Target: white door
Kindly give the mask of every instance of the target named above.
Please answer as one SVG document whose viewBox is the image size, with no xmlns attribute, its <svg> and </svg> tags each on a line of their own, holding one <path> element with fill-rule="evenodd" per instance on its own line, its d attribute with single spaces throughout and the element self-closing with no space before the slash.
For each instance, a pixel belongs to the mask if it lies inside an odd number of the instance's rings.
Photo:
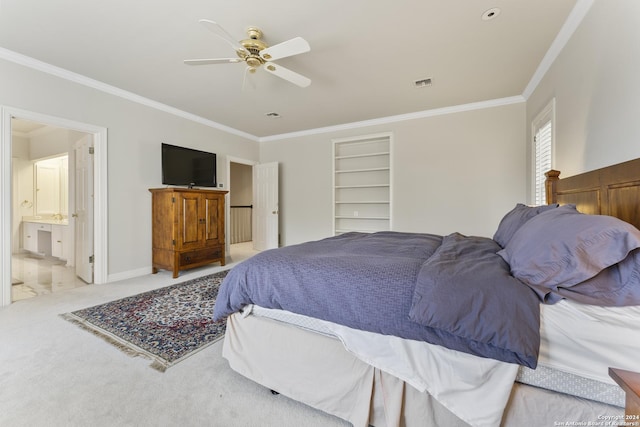
<svg viewBox="0 0 640 427">
<path fill-rule="evenodd" d="M 93 247 L 94 243 L 93 228 L 93 208 L 94 204 L 93 183 L 93 139 L 91 135 L 86 135 L 74 144 L 75 162 L 75 210 L 74 216 L 75 244 L 75 261 L 76 275 L 87 283 L 93 283 Z"/>
<path fill-rule="evenodd" d="M 254 232 L 253 237 L 253 246 L 255 250 L 264 250 L 278 247 L 279 233 L 278 181 L 278 162 L 254 165 L 253 170 L 253 189 L 254 205 L 253 228 Z"/>
</svg>

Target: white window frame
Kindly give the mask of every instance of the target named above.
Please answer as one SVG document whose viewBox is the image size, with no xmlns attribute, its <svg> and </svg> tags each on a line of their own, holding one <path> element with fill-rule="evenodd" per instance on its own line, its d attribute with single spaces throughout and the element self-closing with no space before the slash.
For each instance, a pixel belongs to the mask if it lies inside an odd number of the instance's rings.
<svg viewBox="0 0 640 427">
<path fill-rule="evenodd" d="M 545 178 L 544 173 L 555 167 L 555 132 L 556 128 L 555 111 L 555 98 L 553 98 L 536 116 L 533 120 L 531 126 L 531 198 L 530 202 L 535 205 L 546 204 L 545 195 Z M 536 136 L 540 130 L 549 123 L 551 124 L 549 155 L 550 153 L 550 165 L 543 170 L 538 161 Z"/>
</svg>

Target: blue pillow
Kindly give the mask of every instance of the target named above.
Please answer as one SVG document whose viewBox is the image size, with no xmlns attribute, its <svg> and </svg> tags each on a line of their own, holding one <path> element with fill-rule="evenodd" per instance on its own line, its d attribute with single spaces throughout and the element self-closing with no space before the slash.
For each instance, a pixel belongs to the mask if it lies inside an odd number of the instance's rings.
<svg viewBox="0 0 640 427">
<path fill-rule="evenodd" d="M 557 208 L 559 204 L 554 204 L 532 207 L 519 203 L 515 207 L 503 217 L 493 238 L 500 246 L 504 248 L 517 230 L 530 219 L 543 212 L 550 209 Z"/>
<path fill-rule="evenodd" d="M 557 292 L 559 288 L 569 288 L 595 277 L 602 271 L 623 261 L 631 252 L 640 247 L 640 231 L 630 224 L 611 216 L 601 215 L 586 215 L 578 212 L 573 205 L 566 205 L 542 213 L 529 220 L 517 231 L 504 249 L 497 253 L 509 263 L 512 275 L 533 288 L 544 302 L 556 302 L 560 297 L 549 294 Z M 591 287 L 575 288 L 574 292 L 582 289 L 587 293 L 593 291 L 593 286 L 600 283 L 600 287 L 609 283 L 615 274 L 606 274 L 607 280 L 594 279 Z M 633 274 L 626 265 L 624 277 L 631 278 Z"/>
</svg>

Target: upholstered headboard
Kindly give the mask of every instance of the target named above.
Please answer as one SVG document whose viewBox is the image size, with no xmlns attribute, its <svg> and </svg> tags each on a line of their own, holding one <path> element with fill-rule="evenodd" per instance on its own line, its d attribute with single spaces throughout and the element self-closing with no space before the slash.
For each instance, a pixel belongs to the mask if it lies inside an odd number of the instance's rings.
<svg viewBox="0 0 640 427">
<path fill-rule="evenodd" d="M 575 204 L 578 210 L 583 213 L 615 216 L 640 228 L 640 158 L 562 179 L 559 178 L 560 171 L 552 170 L 546 173 L 546 195 L 548 203 Z"/>
</svg>

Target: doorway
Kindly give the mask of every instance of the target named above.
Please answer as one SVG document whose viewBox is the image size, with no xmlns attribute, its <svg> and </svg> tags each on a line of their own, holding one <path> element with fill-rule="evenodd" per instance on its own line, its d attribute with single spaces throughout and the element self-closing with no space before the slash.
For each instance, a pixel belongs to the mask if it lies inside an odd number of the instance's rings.
<svg viewBox="0 0 640 427">
<path fill-rule="evenodd" d="M 227 251 L 233 259 L 234 246 L 239 249 L 243 245 L 247 250 L 258 251 L 279 247 L 278 169 L 278 162 L 262 164 L 252 161 L 236 158 L 229 156 L 227 160 L 227 173 L 226 178 L 229 185 L 229 193 L 226 204 L 227 232 L 228 240 Z M 250 228 L 250 238 L 245 237 L 238 239 L 234 237 L 235 230 L 240 227 Z M 244 210 L 244 219 L 233 218 L 242 214 Z M 236 212 L 231 211 L 236 208 Z"/>
<path fill-rule="evenodd" d="M 252 223 L 253 213 L 253 163 L 239 159 L 235 159 L 228 162 L 229 201 L 226 216 L 228 219 L 229 253 L 232 260 L 238 258 L 244 258 L 246 253 L 253 253 L 253 227 Z"/>
<path fill-rule="evenodd" d="M 20 183 L 15 182 L 12 171 L 13 149 L 12 123 L 14 119 L 27 122 L 34 122 L 61 129 L 66 132 L 83 134 L 93 140 L 93 174 L 95 178 L 89 189 L 93 211 L 93 226 L 91 232 L 94 239 L 93 248 L 93 283 L 107 283 L 107 234 L 106 223 L 107 215 L 106 136 L 106 128 L 99 127 L 41 114 L 1 106 L 2 129 L 0 143 L 0 188 L 2 192 L 0 199 L 0 251 L 2 268 L 1 278 L 1 305 L 9 305 L 12 301 L 12 256 L 15 251 L 16 245 L 20 246 L 21 242 L 16 234 L 13 218 L 19 215 L 20 208 L 27 208 L 30 203 L 29 199 L 18 200 L 17 207 L 13 197 Z M 39 248 L 35 251 L 47 255 L 53 231 L 45 227 L 43 238 L 43 253 Z M 60 212 L 55 212 L 56 218 L 65 216 Z M 74 148 L 67 148 L 69 153 Z M 27 200 L 25 206 L 20 205 Z M 77 260 L 73 261 L 77 265 Z"/>
<path fill-rule="evenodd" d="M 252 182 L 253 166 L 234 162 L 230 162 L 230 182 L 229 186 L 230 192 L 230 213 L 229 217 L 230 223 L 230 243 L 232 244 L 252 242 L 253 191 L 252 190 L 253 186 Z"/>
<path fill-rule="evenodd" d="M 93 283 L 92 274 L 78 274 L 86 271 L 86 263 L 80 255 L 82 250 L 93 243 L 93 234 L 87 242 L 81 241 L 83 235 L 76 230 L 78 203 L 86 197 L 78 197 L 77 193 L 84 190 L 86 186 L 77 182 L 78 174 L 73 172 L 79 163 L 78 156 L 84 158 L 75 148 L 83 141 L 91 141 L 91 134 L 12 117 L 11 125 L 12 130 L 12 275 L 11 302 Z"/>
</svg>

